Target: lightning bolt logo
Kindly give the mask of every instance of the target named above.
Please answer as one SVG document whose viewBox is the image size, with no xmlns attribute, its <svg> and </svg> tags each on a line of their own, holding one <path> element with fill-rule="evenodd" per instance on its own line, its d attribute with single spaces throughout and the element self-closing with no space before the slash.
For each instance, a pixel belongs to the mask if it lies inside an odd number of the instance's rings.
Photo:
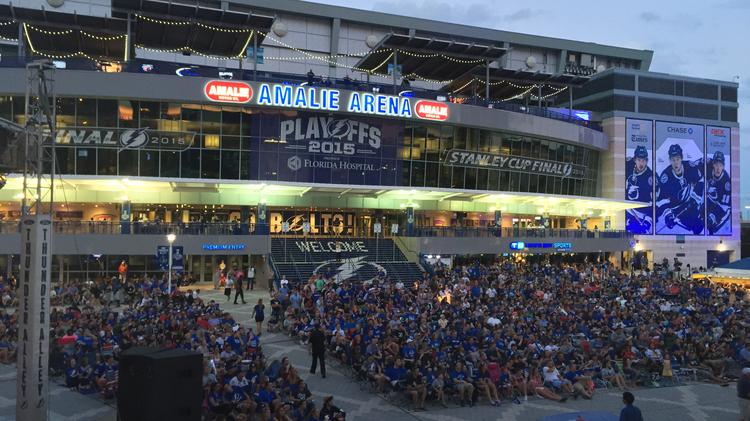
<svg viewBox="0 0 750 421">
<path fill-rule="evenodd" d="M 123 132 L 120 137 L 121 150 L 126 149 L 135 149 L 139 148 L 143 146 L 148 142 L 149 138 L 147 131 L 147 129 L 130 129 Z"/>
<path fill-rule="evenodd" d="M 330 137 L 340 139 L 345 137 L 350 133 L 351 128 L 349 120 L 345 119 L 331 120 L 327 127 Z"/>
<path fill-rule="evenodd" d="M 343 281 L 352 278 L 356 277 L 361 268 L 368 266 L 374 267 L 377 273 L 381 272 L 386 273 L 386 271 L 382 266 L 372 262 L 365 261 L 366 256 L 361 256 L 348 259 L 345 262 L 340 264 L 332 271 L 334 274 L 333 278 L 339 281 Z M 325 273 L 324 267 L 334 264 L 334 261 L 327 261 L 316 268 L 313 272 L 314 274 Z M 371 281 L 374 277 L 371 279 L 364 279 L 361 281 Z"/>
</svg>

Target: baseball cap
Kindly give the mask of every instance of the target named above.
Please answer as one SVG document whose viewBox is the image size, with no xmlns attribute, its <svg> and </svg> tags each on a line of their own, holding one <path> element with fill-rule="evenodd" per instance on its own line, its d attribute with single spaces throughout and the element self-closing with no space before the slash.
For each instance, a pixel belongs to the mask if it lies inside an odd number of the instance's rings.
<svg viewBox="0 0 750 421">
<path fill-rule="evenodd" d="M 750 375 L 750 367 L 746 367 L 742 369 L 742 374 L 745 375 Z"/>
</svg>

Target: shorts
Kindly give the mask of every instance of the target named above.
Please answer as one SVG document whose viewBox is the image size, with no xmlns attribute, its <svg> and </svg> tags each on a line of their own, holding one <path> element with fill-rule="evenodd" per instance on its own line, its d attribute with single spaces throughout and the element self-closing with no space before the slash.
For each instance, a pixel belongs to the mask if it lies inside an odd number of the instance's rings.
<svg viewBox="0 0 750 421">
<path fill-rule="evenodd" d="M 550 383 L 554 389 L 560 389 L 562 386 L 562 381 L 558 379 L 554 379 L 556 380 L 551 380 Z"/>
</svg>

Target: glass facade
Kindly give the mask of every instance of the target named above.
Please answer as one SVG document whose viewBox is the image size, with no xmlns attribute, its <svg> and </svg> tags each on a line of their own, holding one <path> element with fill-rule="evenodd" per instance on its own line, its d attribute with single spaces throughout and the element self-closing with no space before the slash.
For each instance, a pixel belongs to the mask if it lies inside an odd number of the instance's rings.
<svg viewBox="0 0 750 421">
<path fill-rule="evenodd" d="M 270 110 L 227 106 L 127 100 L 76 98 L 57 98 L 57 129 L 74 128 L 144 128 L 165 132 L 194 132 L 193 144 L 183 150 L 149 149 L 125 149 L 99 147 L 85 142 L 61 144 L 57 147 L 58 173 L 65 174 L 242 180 L 330 182 L 319 178 L 287 180 L 279 176 L 289 157 L 280 146 L 277 152 L 267 144 L 279 135 L 279 121 L 303 115 L 294 110 Z M 588 148 L 511 133 L 414 121 L 388 120 L 384 136 L 399 136 L 403 138 L 383 140 L 381 176 L 361 180 L 331 178 L 331 183 L 352 184 L 376 184 L 412 187 L 425 187 L 596 196 L 599 168 L 599 152 Z M 489 168 L 475 168 L 444 165 L 446 152 L 455 149 L 562 162 L 586 167 L 584 178 L 563 177 Z M 20 122 L 23 118 L 23 97 L 0 97 L 0 116 Z M 386 154 L 387 145 L 395 145 L 395 149 Z M 367 118 L 373 124 L 379 119 Z"/>
</svg>

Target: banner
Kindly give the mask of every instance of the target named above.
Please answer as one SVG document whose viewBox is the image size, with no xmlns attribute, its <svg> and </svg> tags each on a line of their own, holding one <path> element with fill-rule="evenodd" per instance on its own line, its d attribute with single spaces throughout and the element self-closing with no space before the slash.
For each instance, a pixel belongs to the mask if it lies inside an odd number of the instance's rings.
<svg viewBox="0 0 750 421">
<path fill-rule="evenodd" d="M 658 176 L 656 190 L 656 234 L 682 234 L 703 235 L 705 230 L 704 203 L 705 180 L 704 173 L 704 126 L 697 125 L 656 121 L 655 129 L 655 171 Z"/>
<path fill-rule="evenodd" d="M 172 255 L 172 270 L 178 273 L 182 273 L 184 270 L 184 250 L 183 246 L 173 246 Z"/>
<path fill-rule="evenodd" d="M 400 122 L 374 119 L 363 116 L 335 116 L 301 111 L 290 116 L 260 113 L 254 114 L 257 145 L 252 145 L 262 153 L 254 155 L 259 178 L 273 180 L 341 184 L 372 185 L 399 185 L 401 176 L 400 162 L 396 157 L 398 143 L 402 141 L 404 124 Z"/>
<path fill-rule="evenodd" d="M 486 168 L 510 171 L 524 172 L 530 174 L 547 175 L 578 179 L 584 178 L 586 174 L 586 168 L 582 166 L 564 162 L 551 161 L 547 160 L 514 156 L 472 151 L 460 149 L 452 149 L 447 152 L 443 158 L 443 165 L 452 166 L 459 166 L 477 168 Z"/>
<path fill-rule="evenodd" d="M 157 246 L 157 251 L 156 256 L 157 260 L 160 270 L 165 272 L 169 270 L 169 246 Z"/>
<path fill-rule="evenodd" d="M 106 148 L 114 148 L 120 151 L 127 150 L 158 150 L 183 151 L 192 146 L 194 141 L 195 133 L 191 132 L 179 132 L 161 131 L 144 128 L 137 129 L 133 128 L 120 129 L 114 128 L 68 127 L 57 129 L 55 143 L 61 145 Z"/>
<path fill-rule="evenodd" d="M 706 174 L 706 222 L 708 235 L 732 235 L 731 196 L 731 130 L 727 127 L 706 126 L 706 155 L 707 159 Z"/>
<path fill-rule="evenodd" d="M 49 408 L 49 386 L 48 382 L 49 368 L 49 323 L 50 305 L 51 243 L 52 222 L 49 215 L 34 215 L 22 217 L 20 232 L 22 245 L 20 271 L 18 321 L 17 369 L 16 414 L 18 420 L 28 421 L 46 419 Z"/>
<path fill-rule="evenodd" d="M 130 234 L 131 230 L 131 201 L 124 201 L 121 205 L 120 220 L 121 234 Z"/>
<path fill-rule="evenodd" d="M 644 203 L 644 207 L 626 210 L 625 216 L 626 230 L 631 233 L 638 234 L 653 234 L 653 204 L 654 174 L 651 166 L 653 151 L 653 121 L 628 119 L 626 123 L 625 161 L 625 200 Z"/>
</svg>

